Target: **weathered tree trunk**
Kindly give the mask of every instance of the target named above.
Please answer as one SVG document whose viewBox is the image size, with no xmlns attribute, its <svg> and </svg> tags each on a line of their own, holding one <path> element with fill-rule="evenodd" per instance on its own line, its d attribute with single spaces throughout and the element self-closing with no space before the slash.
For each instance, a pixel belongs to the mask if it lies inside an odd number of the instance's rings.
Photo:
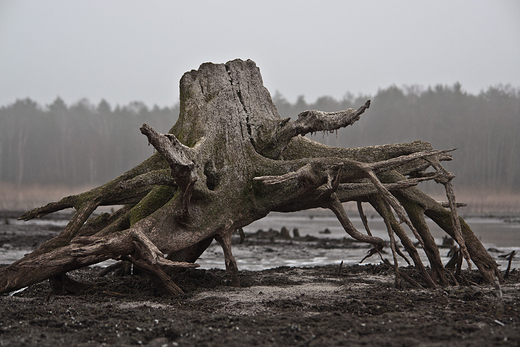
<svg viewBox="0 0 520 347">
<path fill-rule="evenodd" d="M 331 131 L 353 124 L 370 105 L 369 101 L 358 109 L 329 113 L 310 111 L 302 112 L 296 121 L 280 118 L 254 62 L 237 60 L 222 64 L 204 64 L 183 76 L 180 85 L 180 117 L 168 135 L 160 134 L 146 124 L 140 130 L 158 151 L 138 166 L 104 185 L 82 194 L 71 196 L 25 213 L 20 219 L 26 220 L 71 207 L 78 210 L 70 222 L 57 237 L 45 243 L 32 253 L 14 263 L 0 273 L 0 292 L 8 292 L 50 278 L 56 291 L 67 291 L 66 272 L 111 258 L 129 261 L 149 274 L 163 292 L 171 294 L 182 293 L 167 274 L 167 268 L 198 266 L 194 263 L 215 238 L 224 250 L 226 267 L 234 283 L 238 285 L 237 265 L 231 251 L 231 236 L 234 231 L 275 211 L 289 212 L 319 207 L 330 208 L 350 236 L 373 244 L 375 253 L 385 246 L 382 239 L 358 232 L 350 222 L 341 203 L 348 201 L 370 202 L 384 217 L 392 237 L 396 233 L 422 274 L 427 287 L 446 282 L 437 248 L 423 220 L 425 213 L 457 240 L 480 270 L 486 282 L 492 282 L 495 276 L 499 276 L 497 265 L 463 221 L 460 231 L 452 194 L 448 196 L 452 204 L 451 212 L 414 187 L 421 181 L 434 179 L 450 187 L 451 175 L 440 166 L 439 161 L 452 159 L 447 151 L 434 151 L 429 143 L 419 142 L 359 148 L 336 148 L 323 145 L 304 137 L 308 132 Z M 402 228 L 401 222 L 405 222 L 424 246 L 433 270 L 433 276 L 428 272 L 417 255 L 417 250 Z M 119 211 L 88 219 L 99 205 L 125 205 Z M 432 164 L 436 173 L 424 173 Z M 396 220 L 392 211 L 396 212 L 400 220 Z"/>
</svg>

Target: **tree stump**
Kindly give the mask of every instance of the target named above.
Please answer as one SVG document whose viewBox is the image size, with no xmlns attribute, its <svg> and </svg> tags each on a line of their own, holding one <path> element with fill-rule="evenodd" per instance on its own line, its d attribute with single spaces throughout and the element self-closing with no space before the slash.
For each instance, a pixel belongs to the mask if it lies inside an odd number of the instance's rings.
<svg viewBox="0 0 520 347">
<path fill-rule="evenodd" d="M 19 219 L 27 220 L 73 206 L 77 211 L 69 223 L 56 238 L 50 240 L 30 254 L 7 267 L 0 274 L 0 291 L 9 292 L 50 278 L 57 292 L 67 292 L 66 272 L 112 258 L 129 262 L 150 275 L 164 294 L 182 294 L 168 274 L 168 269 L 199 266 L 194 263 L 215 238 L 224 250 L 226 268 L 234 284 L 238 285 L 237 264 L 232 254 L 231 239 L 232 233 L 273 211 L 289 212 L 321 207 L 331 209 L 349 236 L 373 244 L 373 253 L 377 253 L 384 245 L 383 240 L 360 232 L 353 227 L 341 203 L 349 201 L 367 202 L 373 205 L 386 221 L 395 256 L 395 234 L 400 240 L 429 287 L 447 283 L 437 247 L 424 220 L 426 214 L 459 243 L 463 255 L 478 267 L 485 282 L 492 283 L 495 276 L 500 276 L 496 264 L 470 229 L 457 214 L 451 183 L 453 176 L 440 165 L 440 161 L 452 159 L 448 151 L 433 150 L 429 143 L 418 141 L 408 143 L 356 148 L 333 148 L 308 139 L 304 135 L 318 131 L 329 132 L 351 125 L 370 107 L 370 100 L 358 108 L 337 112 L 306 111 L 299 114 L 297 120 L 281 119 L 262 80 L 259 70 L 253 61 L 234 60 L 224 64 L 204 63 L 199 69 L 185 73 L 180 82 L 180 117 L 168 134 L 160 134 L 146 124 L 140 129 L 157 152 L 136 167 L 102 186 L 78 195 L 70 196 L 24 213 Z M 419 190 L 415 185 L 426 180 L 434 180 L 446 186 L 451 209 L 446 208 Z M 431 267 L 431 273 L 422 264 L 415 247 L 401 226 L 406 223 L 426 251 Z M 116 212 L 89 218 L 94 210 L 100 205 L 125 205 Z M 431 166 L 436 172 L 425 172 Z M 393 267 L 398 271 L 396 257 Z"/>
</svg>

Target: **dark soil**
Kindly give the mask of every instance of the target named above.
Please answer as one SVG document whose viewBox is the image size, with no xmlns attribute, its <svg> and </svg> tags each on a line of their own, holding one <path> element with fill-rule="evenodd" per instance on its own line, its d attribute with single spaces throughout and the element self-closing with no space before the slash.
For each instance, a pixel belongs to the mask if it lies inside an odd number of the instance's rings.
<svg viewBox="0 0 520 347">
<path fill-rule="evenodd" d="M 0 295 L 0 346 L 116 346 L 137 345 L 160 346 L 311 346 L 518 346 L 520 341 L 520 270 L 513 270 L 506 282 L 499 287 L 481 284 L 479 272 L 464 272 L 461 285 L 417 290 L 404 281 L 401 289 L 396 289 L 394 271 L 384 265 L 327 266 L 307 268 L 284 267 L 261 271 L 239 271 L 240 287 L 231 287 L 224 270 L 193 269 L 178 273 L 173 280 L 186 292 L 182 297 L 163 297 L 147 278 L 138 275 L 116 276 L 112 273 L 102 277 L 97 276 L 102 268 L 86 268 L 68 273 L 72 278 L 86 284 L 81 292 L 74 295 L 53 295 L 48 282 L 43 282 L 11 295 Z M 14 228 L 5 223 L 0 223 L 0 245 L 16 248 L 31 249 L 57 234 L 61 228 L 18 225 Z M 309 247 L 332 248 L 361 246 L 344 240 L 308 240 L 294 243 L 282 240 L 268 245 L 275 252 L 286 252 L 289 247 Z M 401 268 L 402 272 L 419 282 L 423 282 L 413 268 Z M 247 238 L 243 246 L 253 246 L 263 242 L 261 238 Z M 14 217 L 0 214 L 2 220 Z"/>
<path fill-rule="evenodd" d="M 385 264 L 345 267 L 329 266 L 309 268 L 278 268 L 258 272 L 240 271 L 241 288 L 227 286 L 227 274 L 222 270 L 189 270 L 176 276 L 176 283 L 187 293 L 181 297 L 161 297 L 148 279 L 136 275 L 117 277 L 111 274 L 98 279 L 99 268 L 87 268 L 71 273 L 71 277 L 89 284 L 81 294 L 62 296 L 51 295 L 49 283 L 40 283 L 12 296 L 1 296 L 0 345 L 19 346 L 89 346 L 112 345 L 185 346 L 263 346 L 267 345 L 300 346 L 347 346 L 370 345 L 393 346 L 517 346 L 520 340 L 520 275 L 516 270 L 501 287 L 503 294 L 503 306 L 497 298 L 495 287 L 482 285 L 451 286 L 434 289 L 395 289 L 393 272 Z M 467 281 L 478 282 L 479 276 L 477 272 L 463 274 Z M 402 269 L 411 276 L 416 276 L 414 269 Z"/>
</svg>

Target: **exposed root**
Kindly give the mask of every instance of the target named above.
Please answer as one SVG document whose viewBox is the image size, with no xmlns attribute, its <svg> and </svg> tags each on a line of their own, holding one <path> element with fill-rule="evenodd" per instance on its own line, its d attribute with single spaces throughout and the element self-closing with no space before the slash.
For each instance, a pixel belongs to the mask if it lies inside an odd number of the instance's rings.
<svg viewBox="0 0 520 347">
<path fill-rule="evenodd" d="M 328 203 L 324 206 L 330 209 L 336 216 L 346 232 L 352 237 L 357 240 L 365 242 L 372 244 L 377 251 L 380 251 L 384 246 L 384 242 L 381 238 L 362 234 L 354 227 L 347 215 L 341 203 L 337 197 L 333 194 L 330 199 Z"/>
<path fill-rule="evenodd" d="M 424 245 L 423 241 L 421 237 L 415 229 L 415 228 L 411 222 L 408 218 L 404 209 L 398 201 L 384 186 L 370 169 L 367 173 L 371 181 L 376 187 L 380 192 L 382 196 L 398 215 L 401 223 L 406 223 L 414 234 L 417 239 L 421 245 Z"/>
<path fill-rule="evenodd" d="M 411 265 L 410 261 L 408 259 L 404 253 L 403 253 L 399 247 L 396 247 L 396 251 L 399 256 L 405 260 L 409 267 Z"/>
<path fill-rule="evenodd" d="M 460 222 L 457 211 L 457 206 L 455 196 L 451 182 L 455 176 L 453 173 L 449 172 L 434 158 L 429 158 L 430 162 L 440 175 L 436 180 L 439 183 L 443 184 L 445 188 L 451 213 L 454 233 L 456 242 L 460 245 L 461 253 L 466 261 L 468 266 L 468 269 L 471 270 L 471 265 L 470 256 L 466 247 L 464 239 L 462 235 L 462 231 Z"/>
<path fill-rule="evenodd" d="M 390 231 L 394 232 L 397 234 L 406 250 L 412 259 L 416 268 L 418 269 L 426 283 L 428 287 L 436 287 L 435 281 L 430 276 L 421 260 L 418 252 L 415 246 L 399 223 L 397 221 L 395 217 L 391 212 L 389 207 L 382 198 L 376 198 L 371 201 L 372 205 L 385 220 L 385 224 L 390 233 Z"/>
<path fill-rule="evenodd" d="M 432 279 L 443 285 L 447 285 L 448 282 L 444 275 L 444 269 L 438 248 L 426 222 L 424 214 L 425 211 L 423 207 L 417 204 L 413 204 L 409 200 L 403 199 L 401 195 L 397 194 L 397 196 L 404 207 L 411 221 L 420 235 L 424 243 L 423 249 L 429 261 L 432 272 Z"/>
<path fill-rule="evenodd" d="M 216 234 L 215 238 L 222 248 L 224 253 L 225 260 L 226 272 L 230 275 L 231 279 L 231 284 L 234 286 L 240 286 L 240 282 L 238 276 L 238 267 L 235 259 L 233 255 L 232 256 L 231 239 L 232 231 L 226 231 L 221 234 Z"/>
<path fill-rule="evenodd" d="M 185 294 L 173 281 L 166 273 L 158 264 L 152 264 L 148 262 L 143 259 L 130 257 L 133 264 L 145 272 L 150 278 L 154 283 L 159 290 L 161 294 L 166 295 L 171 295 L 175 296 Z"/>
<path fill-rule="evenodd" d="M 401 278 L 411 283 L 398 269 L 397 254 L 407 260 L 397 246 L 396 234 L 429 287 L 447 283 L 437 247 L 424 221 L 424 214 L 431 218 L 458 242 L 467 261 L 473 260 L 489 284 L 501 277 L 496 264 L 470 229 L 458 215 L 451 180 L 453 176 L 440 165 L 439 161 L 451 159 L 450 151 L 434 151 L 429 143 L 418 141 L 412 143 L 358 148 L 335 148 L 323 145 L 301 136 L 313 132 L 329 132 L 354 124 L 370 106 L 370 100 L 359 108 L 336 112 L 304 111 L 295 122 L 280 119 L 254 62 L 235 60 L 222 65 L 204 64 L 197 70 L 186 73 L 181 80 L 181 108 L 178 120 L 169 134 L 160 134 L 145 123 L 140 129 L 157 152 L 139 165 L 104 185 L 79 195 L 70 196 L 23 214 L 20 218 L 26 220 L 71 207 L 77 211 L 58 237 L 46 242 L 34 252 L 0 271 L 0 292 L 14 290 L 52 277 L 57 291 L 68 291 L 66 272 L 108 259 L 125 260 L 149 274 L 162 292 L 177 295 L 183 292 L 168 276 L 167 272 L 198 266 L 194 263 L 215 238 L 222 245 L 227 270 L 234 285 L 239 285 L 237 263 L 231 251 L 231 233 L 274 211 L 290 212 L 323 206 L 332 210 L 347 233 L 355 239 L 372 244 L 371 254 L 379 253 L 385 244 L 383 240 L 372 235 L 362 212 L 361 201 L 372 203 L 383 217 L 389 233 L 397 285 Z M 433 179 L 444 185 L 451 210 L 446 209 L 415 187 L 420 182 Z M 342 202 L 356 200 L 368 235 L 363 234 L 355 229 L 342 206 Z M 416 248 L 400 224 L 406 223 L 425 250 L 432 268 L 431 277 L 421 262 Z M 118 211 L 89 219 L 97 206 L 125 205 Z M 435 173 L 425 172 L 431 165 L 436 169 Z"/>
<path fill-rule="evenodd" d="M 357 206 L 359 215 L 361 219 L 365 229 L 368 235 L 372 237 L 373 236 L 368 224 L 368 221 L 366 215 L 365 215 L 362 207 L 362 203 L 361 201 L 357 201 Z M 374 247 L 369 250 L 367 254 L 360 262 L 361 263 L 365 260 L 369 258 L 373 255 L 377 253 L 383 261 L 383 257 L 379 249 L 375 247 Z"/>
</svg>

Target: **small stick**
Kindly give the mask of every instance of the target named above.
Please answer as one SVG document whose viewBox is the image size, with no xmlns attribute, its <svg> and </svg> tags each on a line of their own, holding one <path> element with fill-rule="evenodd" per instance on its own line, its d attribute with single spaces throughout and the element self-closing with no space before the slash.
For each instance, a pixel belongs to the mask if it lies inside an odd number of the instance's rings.
<svg viewBox="0 0 520 347">
<path fill-rule="evenodd" d="M 396 251 L 399 256 L 400 256 L 407 262 L 408 266 L 411 266 L 411 262 L 407 259 L 406 255 L 403 253 L 399 247 L 396 247 Z"/>
<path fill-rule="evenodd" d="M 343 259 L 339 265 L 338 270 L 338 277 L 341 276 L 343 263 Z"/>
<path fill-rule="evenodd" d="M 462 269 L 463 258 L 462 253 L 462 249 L 460 249 L 459 252 L 460 252 L 458 257 L 456 267 L 456 271 L 455 275 L 458 277 L 460 277 Z"/>
<path fill-rule="evenodd" d="M 358 200 L 357 203 L 358 212 L 368 235 L 372 237 L 373 236 L 369 227 L 367 218 L 365 214 L 362 206 L 362 202 Z M 361 263 L 366 259 L 370 257 L 376 253 L 380 256 L 381 260 L 384 260 L 379 248 L 373 247 L 375 248 L 370 249 L 366 256 L 359 262 Z"/>
<path fill-rule="evenodd" d="M 512 261 L 516 254 L 516 251 L 512 251 L 508 256 L 506 259 L 508 260 L 508 266 L 505 273 L 504 278 L 506 278 L 506 280 L 509 276 Z"/>
</svg>

